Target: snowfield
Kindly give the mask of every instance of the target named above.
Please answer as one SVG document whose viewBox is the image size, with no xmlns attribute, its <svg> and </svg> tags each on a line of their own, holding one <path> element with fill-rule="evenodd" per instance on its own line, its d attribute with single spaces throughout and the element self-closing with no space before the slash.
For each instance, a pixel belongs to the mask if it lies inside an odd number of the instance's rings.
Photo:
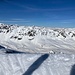
<svg viewBox="0 0 75 75">
<path fill-rule="evenodd" d="M 44 61 L 39 58 L 44 57 L 41 55 L 45 55 L 43 54 L 0 54 L 0 75 L 75 75 L 75 73 L 73 74 L 71 74 L 71 69 L 72 67 L 75 63 L 75 55 L 71 55 L 61 54 L 50 54 L 46 60 Z M 75 71 L 75 66 L 74 68 L 74 73 Z M 41 63 L 40 65 L 38 64 Z M 35 62 L 36 61 L 38 62 Z"/>
<path fill-rule="evenodd" d="M 24 26 L 8 25 L 0 23 L 0 75 L 75 75 L 75 57 L 75 28 L 54 28 L 44 27 L 28 26 Z"/>
<path fill-rule="evenodd" d="M 33 53 L 49 53 L 50 51 L 59 52 L 65 52 L 63 53 L 67 52 L 70 53 L 68 52 L 72 53 L 70 52 L 74 53 L 75 49 L 75 28 L 47 28 L 43 27 L 29 26 L 20 26 L 10 25 L 0 24 L 0 45 L 4 46 L 5 48 L 12 49 L 19 51 Z"/>
</svg>

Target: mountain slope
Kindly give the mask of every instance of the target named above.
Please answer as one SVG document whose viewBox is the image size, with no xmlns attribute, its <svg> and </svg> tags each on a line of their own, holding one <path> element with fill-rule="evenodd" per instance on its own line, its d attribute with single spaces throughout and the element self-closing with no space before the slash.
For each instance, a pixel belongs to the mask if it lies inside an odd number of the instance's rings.
<svg viewBox="0 0 75 75">
<path fill-rule="evenodd" d="M 43 27 L 29 26 L 20 26 L 10 25 L 0 24 L 0 45 L 4 46 L 6 48 L 12 49 L 25 52 L 36 53 L 49 53 L 50 51 L 59 52 L 69 52 L 67 53 L 72 52 L 72 54 L 74 50 L 75 52 L 74 48 L 75 50 L 75 28 L 50 28 L 46 27 L 48 28 Z"/>
<path fill-rule="evenodd" d="M 8 25 L 0 23 L 0 75 L 75 75 L 75 28 L 47 28 L 43 27 L 29 26 L 24 26 Z"/>
</svg>

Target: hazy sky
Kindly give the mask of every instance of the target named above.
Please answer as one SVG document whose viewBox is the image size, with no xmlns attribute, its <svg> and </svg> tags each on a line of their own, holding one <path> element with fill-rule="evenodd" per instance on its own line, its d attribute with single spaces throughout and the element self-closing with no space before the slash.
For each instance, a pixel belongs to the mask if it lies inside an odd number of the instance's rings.
<svg viewBox="0 0 75 75">
<path fill-rule="evenodd" d="M 30 25 L 41 26 L 56 27 L 75 27 L 75 0 L 0 0 L 0 22 L 8 24 L 13 24 L 26 25 Z"/>
</svg>

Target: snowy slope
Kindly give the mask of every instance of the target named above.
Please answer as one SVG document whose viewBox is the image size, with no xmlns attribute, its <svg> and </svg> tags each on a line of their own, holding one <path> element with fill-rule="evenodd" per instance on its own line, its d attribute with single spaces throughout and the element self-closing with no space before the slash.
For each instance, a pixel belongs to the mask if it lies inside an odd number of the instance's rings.
<svg viewBox="0 0 75 75">
<path fill-rule="evenodd" d="M 75 28 L 50 28 L 31 26 L 24 26 L 8 25 L 0 23 L 0 75 L 75 75 Z"/>
<path fill-rule="evenodd" d="M 43 27 L 29 26 L 24 26 L 8 25 L 0 23 L 0 45 L 4 46 L 6 48 L 12 49 L 25 52 L 36 53 L 41 53 L 39 52 L 44 53 L 49 53 L 51 51 L 60 52 L 64 52 L 68 51 L 66 52 L 72 52 L 72 54 L 74 50 L 75 52 L 75 28 L 50 28 L 46 27 L 48 28 Z"/>
<path fill-rule="evenodd" d="M 72 67 L 75 63 L 75 55 L 58 54 L 50 54 L 49 56 L 46 54 L 0 54 L 0 75 L 71 75 L 75 75 L 75 73 L 73 74 L 71 72 L 72 68 L 74 68 L 74 73 L 75 71 L 75 66 L 73 67 Z M 46 58 L 43 62 L 43 60 L 46 56 Z"/>
</svg>

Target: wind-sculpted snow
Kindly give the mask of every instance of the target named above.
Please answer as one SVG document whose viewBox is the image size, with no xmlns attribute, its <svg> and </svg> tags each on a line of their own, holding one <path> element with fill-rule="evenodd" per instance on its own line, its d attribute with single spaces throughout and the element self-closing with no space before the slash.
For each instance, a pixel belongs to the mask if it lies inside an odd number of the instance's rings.
<svg viewBox="0 0 75 75">
<path fill-rule="evenodd" d="M 0 45 L 0 49 L 4 49 L 6 48 Z"/>
<path fill-rule="evenodd" d="M 31 75 L 29 74 L 34 75 L 74 75 L 75 73 L 75 65 L 74 67 L 75 63 L 75 55 L 65 54 L 49 54 L 49 56 L 46 54 L 47 55 L 43 54 L 0 54 L 0 75 Z M 29 73 L 26 72 L 29 71 Z"/>
<path fill-rule="evenodd" d="M 22 52 L 14 50 L 8 49 L 0 45 L 0 54 L 4 54 L 2 53 L 9 54 L 13 54 L 20 53 L 24 53 L 26 52 Z"/>
</svg>

